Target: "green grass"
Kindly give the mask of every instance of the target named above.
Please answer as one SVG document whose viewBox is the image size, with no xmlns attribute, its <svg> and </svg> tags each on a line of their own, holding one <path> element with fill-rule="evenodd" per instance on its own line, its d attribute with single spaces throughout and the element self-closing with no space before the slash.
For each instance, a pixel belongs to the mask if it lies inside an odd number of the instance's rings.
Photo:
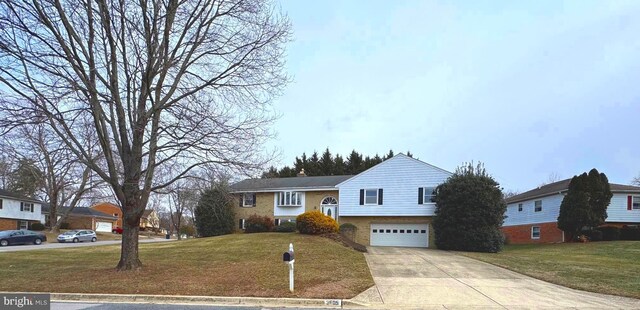
<svg viewBox="0 0 640 310">
<path fill-rule="evenodd" d="M 119 258 L 119 246 L 102 246 L 20 252 L 9 252 L 0 254 L 0 291 L 64 292 L 73 293 L 108 293 L 230 296 L 335 298 L 351 298 L 374 284 L 362 253 L 353 250 L 326 238 L 289 233 L 261 233 L 257 234 L 237 234 L 218 237 L 194 239 L 181 241 L 140 245 L 140 255 L 144 266 L 140 271 L 117 272 L 115 268 Z M 296 290 L 293 294 L 288 291 L 288 268 L 282 261 L 282 253 L 287 250 L 290 242 L 294 243 L 296 254 L 295 272 Z"/>
<path fill-rule="evenodd" d="M 461 252 L 460 254 L 499 266 L 540 279 L 565 286 L 588 291 L 631 297 L 640 298 L 640 241 L 615 241 L 609 242 L 574 243 L 525 245 L 512 245 L 506 246 L 503 252 L 497 254 Z"/>
</svg>

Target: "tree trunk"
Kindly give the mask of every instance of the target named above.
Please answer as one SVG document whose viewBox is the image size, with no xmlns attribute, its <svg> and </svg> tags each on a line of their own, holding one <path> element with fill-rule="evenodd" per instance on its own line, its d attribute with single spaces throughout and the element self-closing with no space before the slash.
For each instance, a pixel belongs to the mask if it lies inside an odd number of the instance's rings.
<svg viewBox="0 0 640 310">
<path fill-rule="evenodd" d="M 127 221 L 123 221 L 123 228 L 121 250 L 121 257 L 119 262 L 117 266 L 117 270 L 121 271 L 130 270 L 136 270 L 141 268 L 142 264 L 139 258 L 139 254 L 138 247 L 139 224 L 132 225 Z"/>
</svg>

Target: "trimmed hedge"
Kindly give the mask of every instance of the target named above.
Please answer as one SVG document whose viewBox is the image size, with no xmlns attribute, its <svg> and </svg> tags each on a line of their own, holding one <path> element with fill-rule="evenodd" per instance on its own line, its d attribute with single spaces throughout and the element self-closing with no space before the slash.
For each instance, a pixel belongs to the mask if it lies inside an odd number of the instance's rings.
<svg viewBox="0 0 640 310">
<path fill-rule="evenodd" d="M 640 226 L 630 227 L 632 226 L 624 226 L 620 231 L 620 240 L 640 241 Z"/>
<path fill-rule="evenodd" d="M 254 214 L 249 217 L 245 222 L 245 233 L 251 233 L 268 232 L 273 230 L 274 226 L 274 221 L 267 216 L 259 216 Z"/>
<path fill-rule="evenodd" d="M 333 218 L 325 215 L 321 212 L 316 210 L 314 211 L 310 211 L 300 214 L 296 219 L 296 223 L 298 231 L 303 234 L 310 234 L 314 235 L 318 234 L 337 233 L 339 229 L 337 222 Z"/>
<path fill-rule="evenodd" d="M 281 224 L 275 227 L 274 231 L 277 232 L 295 232 L 296 230 L 296 223 L 294 222 L 282 222 Z"/>
<path fill-rule="evenodd" d="M 30 229 L 34 231 L 41 231 L 45 230 L 45 225 L 41 224 L 43 223 L 35 222 L 30 225 Z"/>
<path fill-rule="evenodd" d="M 620 238 L 620 230 L 618 227 L 610 226 L 604 226 L 597 229 L 602 232 L 602 240 L 605 241 L 612 241 L 619 240 Z"/>
<path fill-rule="evenodd" d="M 590 241 L 602 241 L 603 239 L 603 235 L 602 231 L 595 229 L 581 232 L 585 235 L 589 238 Z"/>
</svg>

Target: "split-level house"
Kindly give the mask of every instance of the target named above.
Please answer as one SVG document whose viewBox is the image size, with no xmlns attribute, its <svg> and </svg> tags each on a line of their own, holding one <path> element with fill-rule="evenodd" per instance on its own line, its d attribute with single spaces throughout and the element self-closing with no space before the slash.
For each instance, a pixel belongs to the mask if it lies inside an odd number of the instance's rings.
<svg viewBox="0 0 640 310">
<path fill-rule="evenodd" d="M 505 235 L 511 243 L 538 243 L 561 242 L 566 241 L 563 231 L 557 228 L 557 222 L 561 203 L 568 190 L 571 179 L 568 179 L 542 186 L 506 199 L 507 207 L 506 216 L 502 230 Z M 604 225 L 611 226 L 636 225 L 640 224 L 640 187 L 610 183 L 610 187 L 613 196 L 607 209 L 607 218 Z"/>
<path fill-rule="evenodd" d="M 431 223 L 434 215 L 435 205 L 433 198 L 434 189 L 452 175 L 450 172 L 402 154 L 399 154 L 357 175 L 335 176 L 305 176 L 301 174 L 297 177 L 261 179 L 249 179 L 233 184 L 231 188 L 238 198 L 236 212 L 238 230 L 244 229 L 245 219 L 254 214 L 274 218 L 275 224 L 295 220 L 296 216 L 306 211 L 317 210 L 336 219 L 339 224 L 352 223 L 356 228 L 355 241 L 364 245 L 383 246 L 434 247 Z"/>
<path fill-rule="evenodd" d="M 0 230 L 29 229 L 32 223 L 44 223 L 44 217 L 41 210 L 42 202 L 36 199 L 22 196 L 9 191 L 0 189 Z"/>
</svg>

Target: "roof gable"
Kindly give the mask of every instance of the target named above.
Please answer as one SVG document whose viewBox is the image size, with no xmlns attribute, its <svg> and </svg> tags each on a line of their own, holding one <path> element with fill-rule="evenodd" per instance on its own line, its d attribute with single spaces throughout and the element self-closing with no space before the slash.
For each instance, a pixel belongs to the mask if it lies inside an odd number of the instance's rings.
<svg viewBox="0 0 640 310">
<path fill-rule="evenodd" d="M 432 165 L 422 161 L 408 156 L 402 153 L 398 153 L 397 155 L 382 162 L 346 180 L 336 185 L 336 187 L 339 187 L 349 183 L 357 179 L 367 175 L 381 168 L 399 161 L 405 161 L 419 166 L 428 168 L 433 169 L 446 174 L 450 176 L 450 175 L 454 174 L 441 168 Z"/>
</svg>

